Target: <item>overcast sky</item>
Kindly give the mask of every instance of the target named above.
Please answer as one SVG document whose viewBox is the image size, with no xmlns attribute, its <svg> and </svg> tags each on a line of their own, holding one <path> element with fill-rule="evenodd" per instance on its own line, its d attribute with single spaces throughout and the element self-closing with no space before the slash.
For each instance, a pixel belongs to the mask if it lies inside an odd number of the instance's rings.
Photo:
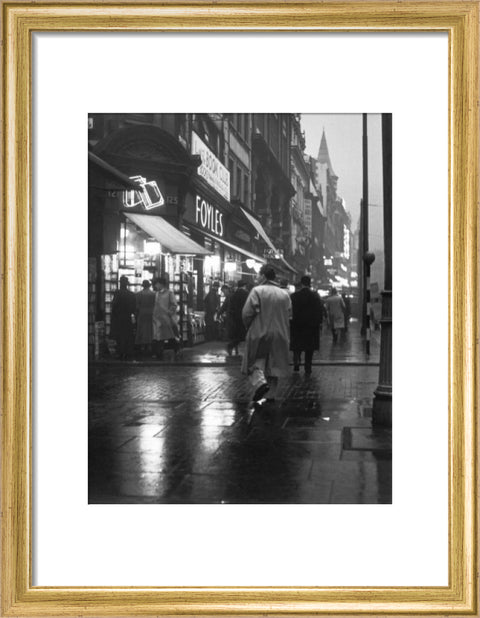
<svg viewBox="0 0 480 618">
<path fill-rule="evenodd" d="M 360 212 L 360 201 L 363 195 L 362 148 L 362 113 L 357 114 L 302 114 L 302 127 L 305 132 L 307 153 L 316 158 L 318 154 L 323 128 L 325 133 L 333 170 L 338 177 L 338 194 L 346 201 L 346 208 L 352 217 L 352 233 L 356 229 Z M 378 249 L 383 250 L 383 201 L 381 147 L 381 114 L 368 114 L 368 145 L 369 207 L 369 248 L 374 251 Z"/>
</svg>

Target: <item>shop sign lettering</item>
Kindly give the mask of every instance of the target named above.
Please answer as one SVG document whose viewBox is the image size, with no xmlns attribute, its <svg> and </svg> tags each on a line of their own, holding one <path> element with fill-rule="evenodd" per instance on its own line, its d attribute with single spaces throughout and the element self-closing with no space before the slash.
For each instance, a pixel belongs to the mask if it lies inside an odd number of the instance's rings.
<svg viewBox="0 0 480 618">
<path fill-rule="evenodd" d="M 210 149 L 200 138 L 195 132 L 192 132 L 191 149 L 192 154 L 200 155 L 202 163 L 198 170 L 198 174 L 204 178 L 215 190 L 227 200 L 230 200 L 230 173 L 227 168 L 223 165 Z"/>
<path fill-rule="evenodd" d="M 224 235 L 223 214 L 216 208 L 198 195 L 196 196 L 195 211 L 195 222 L 203 228 L 221 237 Z"/>
</svg>

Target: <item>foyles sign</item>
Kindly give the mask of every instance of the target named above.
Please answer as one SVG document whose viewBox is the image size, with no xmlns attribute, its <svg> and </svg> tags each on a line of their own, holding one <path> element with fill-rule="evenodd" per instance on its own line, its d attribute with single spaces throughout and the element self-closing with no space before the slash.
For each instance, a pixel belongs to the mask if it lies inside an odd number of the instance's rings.
<svg viewBox="0 0 480 618">
<path fill-rule="evenodd" d="M 204 229 L 213 233 L 218 236 L 222 237 L 224 233 L 223 217 L 223 213 L 204 199 L 197 195 L 195 202 L 195 223 Z"/>
<path fill-rule="evenodd" d="M 200 155 L 202 163 L 198 170 L 198 174 L 204 178 L 215 190 L 227 200 L 230 201 L 230 174 L 228 170 L 219 160 L 210 149 L 200 138 L 196 133 L 192 131 L 191 150 L 191 154 Z"/>
</svg>

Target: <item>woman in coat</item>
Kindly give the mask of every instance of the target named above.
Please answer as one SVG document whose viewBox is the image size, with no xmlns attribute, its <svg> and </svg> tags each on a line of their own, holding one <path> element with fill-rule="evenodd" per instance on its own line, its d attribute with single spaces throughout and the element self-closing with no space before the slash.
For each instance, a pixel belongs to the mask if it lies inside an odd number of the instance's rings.
<svg viewBox="0 0 480 618">
<path fill-rule="evenodd" d="M 301 355 L 304 351 L 305 361 L 305 374 L 310 375 L 312 371 L 312 362 L 313 352 L 319 349 L 320 330 L 320 326 L 322 319 L 322 304 L 319 295 L 310 289 L 311 281 L 310 277 L 305 275 L 300 279 L 301 286 L 300 290 L 292 294 L 291 298 L 292 306 L 291 339 L 290 349 L 293 351 L 294 371 L 298 371 L 301 361 Z"/>
<path fill-rule="evenodd" d="M 151 283 L 147 280 L 143 280 L 142 285 L 143 289 L 136 294 L 136 305 L 137 327 L 135 342 L 136 345 L 148 352 L 150 351 L 153 337 L 153 312 L 155 301 L 155 293 L 150 289 Z"/>
<path fill-rule="evenodd" d="M 277 285 L 275 281 L 275 272 L 272 266 L 264 265 L 260 271 L 260 283 L 251 290 L 242 311 L 242 318 L 247 329 L 245 350 L 242 362 L 242 372 L 248 376 L 255 390 L 253 397 L 254 402 L 259 401 L 269 390 L 269 399 L 274 401 L 279 378 L 289 374 L 289 322 L 291 314 L 291 302 L 288 293 Z"/>
<path fill-rule="evenodd" d="M 176 311 L 177 305 L 174 294 L 168 288 L 166 279 L 162 277 L 154 280 L 154 287 L 156 291 L 153 313 L 153 340 L 155 353 L 158 359 L 163 359 L 164 342 L 167 341 L 171 344 L 175 352 L 175 358 L 179 350 L 178 333 L 178 328 L 174 318 Z"/>
</svg>

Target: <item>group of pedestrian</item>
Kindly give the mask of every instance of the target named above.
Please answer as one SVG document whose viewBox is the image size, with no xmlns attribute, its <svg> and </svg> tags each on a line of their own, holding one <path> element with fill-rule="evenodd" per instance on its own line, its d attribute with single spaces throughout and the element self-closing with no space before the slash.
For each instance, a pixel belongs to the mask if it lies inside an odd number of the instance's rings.
<svg viewBox="0 0 480 618">
<path fill-rule="evenodd" d="M 311 376 L 313 353 L 320 348 L 320 338 L 324 317 L 328 320 L 334 343 L 338 338 L 339 331 L 345 331 L 347 327 L 347 305 L 334 287 L 324 304 L 318 293 L 311 289 L 311 278 L 307 275 L 302 276 L 295 292 L 290 295 L 288 289 L 288 282 L 281 281 L 277 285 L 274 267 L 265 264 L 260 271 L 260 279 L 248 296 L 242 311 L 243 324 L 247 329 L 245 351 L 243 356 L 242 371 L 249 379 L 254 389 L 253 401 L 257 402 L 263 399 L 274 402 L 279 378 L 289 375 L 289 351 L 293 352 L 293 372 L 299 372 L 303 354 L 305 375 Z"/>
<path fill-rule="evenodd" d="M 150 354 L 159 359 L 163 358 L 165 343 L 169 344 L 176 357 L 180 349 L 179 332 L 176 316 L 177 303 L 174 294 L 169 288 L 166 278 L 160 277 L 153 280 L 154 291 L 151 290 L 152 284 L 149 280 L 142 281 L 142 290 L 135 294 L 128 289 L 129 283 L 127 276 L 120 276 L 119 289 L 115 294 L 112 302 L 110 336 L 116 341 L 118 357 L 122 360 L 133 359 L 135 346 L 141 354 Z"/>
<path fill-rule="evenodd" d="M 293 351 L 293 371 L 298 372 L 303 361 L 306 376 L 311 376 L 313 355 L 320 345 L 320 336 L 324 318 L 328 320 L 334 343 L 338 338 L 339 331 L 346 331 L 348 327 L 349 311 L 345 301 L 333 287 L 324 304 L 317 292 L 311 289 L 311 278 L 307 275 L 302 276 L 295 292 L 290 295 L 287 281 L 276 282 L 275 268 L 267 264 L 261 268 L 257 285 L 248 291 L 246 282 L 240 279 L 234 290 L 225 284 L 221 289 L 224 300 L 220 304 L 219 283 L 214 281 L 204 300 L 206 332 L 207 340 L 216 338 L 219 319 L 224 321 L 228 355 L 238 354 L 238 345 L 245 340 L 245 348 L 242 360 L 242 372 L 247 375 L 254 389 L 253 401 L 257 402 L 263 399 L 274 401 L 280 377 L 288 376 L 290 370 L 289 355 Z M 163 358 L 164 346 L 167 341 L 177 355 L 180 347 L 178 326 L 175 318 L 177 307 L 176 299 L 165 278 L 161 277 L 154 280 L 152 292 L 150 280 L 143 281 L 141 291 L 135 294 L 128 290 L 128 277 L 121 276 L 119 290 L 114 294 L 111 317 L 111 336 L 116 340 L 119 359 L 127 359 L 133 356 L 135 344 L 140 352 Z"/>
<path fill-rule="evenodd" d="M 206 341 L 210 341 L 222 339 L 227 341 L 227 352 L 230 357 L 234 351 L 238 354 L 238 345 L 245 340 L 246 329 L 242 319 L 242 310 L 248 296 L 247 283 L 243 279 L 237 282 L 235 288 L 225 284 L 220 288 L 219 282 L 213 282 L 209 291 L 205 297 L 204 301 L 205 317 L 205 337 Z M 223 297 L 223 302 L 221 302 L 220 290 Z"/>
</svg>

